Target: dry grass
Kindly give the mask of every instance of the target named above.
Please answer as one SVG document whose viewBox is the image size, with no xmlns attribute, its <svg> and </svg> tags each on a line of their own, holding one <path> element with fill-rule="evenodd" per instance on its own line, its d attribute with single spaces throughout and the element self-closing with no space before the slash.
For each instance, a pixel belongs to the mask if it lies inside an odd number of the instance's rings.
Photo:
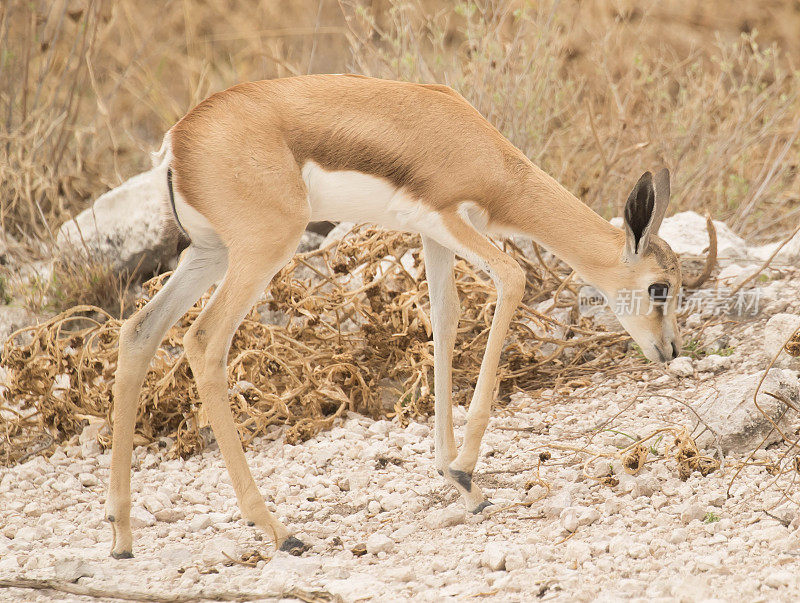
<svg viewBox="0 0 800 603">
<path fill-rule="evenodd" d="M 311 68 L 333 70 L 344 62 L 345 48 L 342 26 L 315 28 L 317 2 L 265 3 L 252 0 L 236 3 L 236 9 L 220 0 L 194 4 L 188 2 L 142 3 L 133 1 L 67 0 L 41 1 L 11 0 L 0 5 L 0 223 L 4 234 L 28 241 L 36 250 L 35 240 L 50 241 L 52 232 L 75 212 L 87 206 L 95 196 L 148 166 L 148 151 L 157 146 L 165 130 L 189 109 L 210 93 L 241 80 L 290 75 L 289 65 L 308 61 L 313 41 L 327 50 L 316 54 Z"/>
<path fill-rule="evenodd" d="M 585 27 L 604 29 L 583 21 L 587 16 L 559 3 L 543 3 L 533 10 L 496 9 L 489 3 L 424 17 L 407 4 L 392 12 L 389 24 L 382 26 L 365 16 L 351 19 L 355 63 L 359 71 L 381 77 L 446 82 L 461 92 L 509 138 L 530 157 L 607 218 L 620 214 L 626 190 L 645 168 L 666 164 L 673 172 L 673 210 L 693 209 L 727 221 L 737 230 L 754 237 L 782 233 L 793 225 L 784 218 L 800 210 L 798 154 L 800 76 L 791 67 L 791 57 L 782 56 L 777 46 L 761 46 L 756 34 L 712 38 L 682 55 L 665 39 L 653 39 L 648 46 L 641 44 L 661 26 L 655 4 L 633 15 L 597 19 L 608 28 L 579 52 L 571 45 L 570 34 Z M 462 39 L 453 53 L 451 36 L 454 20 L 461 22 Z M 383 43 L 375 44 L 376 32 Z"/>
<path fill-rule="evenodd" d="M 618 215 L 627 190 L 643 170 L 663 163 L 672 169 L 674 208 L 708 211 L 747 236 L 770 239 L 790 231 L 800 211 L 797 162 L 800 157 L 800 75 L 796 70 L 800 13 L 794 1 L 768 0 L 755 8 L 730 0 L 698 4 L 687 1 L 628 3 L 617 0 L 526 3 L 409 1 L 302 0 L 291 3 L 216 0 L 152 3 L 61 0 L 42 2 L 11 0 L 0 7 L 0 222 L 4 236 L 17 238 L 33 256 L 47 256 L 55 229 L 101 192 L 143 169 L 166 128 L 211 92 L 244 80 L 323 71 L 354 71 L 377 76 L 447 83 L 460 91 L 522 150 L 604 216 Z M 292 422 L 291 437 L 304 438 L 345 407 L 379 413 L 374 388 L 384 379 L 394 382 L 400 402 L 395 411 L 406 417 L 430 411 L 429 338 L 424 322 L 424 285 L 410 278 L 401 293 L 389 289 L 365 290 L 363 299 L 343 299 L 333 290 L 313 292 L 291 280 L 297 261 L 276 280 L 271 300 L 297 319 L 287 330 L 247 320 L 231 352 L 231 383 L 247 379 L 255 388 L 237 393 L 237 411 L 246 433 L 262 433 L 271 423 Z M 109 410 L 117 321 L 100 312 L 101 322 L 78 334 L 62 317 L 33 332 L 33 345 L 6 349 L 4 362 L 17 363 L 15 402 L 38 412 L 19 423 L 73 434 L 87 415 L 104 416 Z M 540 354 L 542 334 L 532 334 L 525 314 L 515 325 L 501 372 L 502 390 L 572 387 L 625 354 L 621 337 L 596 332 L 588 325 L 574 326 L 567 346 L 546 363 Z M 197 448 L 197 422 L 187 367 L 176 355 L 185 321 L 174 330 L 146 387 L 147 398 L 140 413 L 176 437 L 176 452 L 183 454 Z M 57 308 L 86 303 L 116 308 L 125 288 L 92 259 L 69 269 L 41 287 Z M 481 276 L 460 265 L 460 281 L 467 298 L 456 380 L 463 385 L 460 402 L 468 396 L 493 299 Z M 351 257 L 374 256 L 418 246 L 402 237 L 366 234 Z M 529 265 L 532 282 L 528 306 L 557 289 L 558 278 Z M 341 334 L 344 315 L 362 315 L 354 333 Z M 72 388 L 55 396 L 55 378 L 67 373 Z M 7 442 L 21 435 L 5 421 Z M 286 371 L 274 357 L 288 358 L 295 371 Z M 158 435 L 142 422 L 143 437 Z"/>
<path fill-rule="evenodd" d="M 357 71 L 384 77 L 445 82 L 457 88 L 524 151 L 605 216 L 617 215 L 627 187 L 643 169 L 664 163 L 673 169 L 676 206 L 709 211 L 745 234 L 760 236 L 779 235 L 798 212 L 798 76 L 795 70 L 799 49 L 800 8 L 791 0 L 772 0 L 754 5 L 726 0 L 699 4 L 683 0 L 633 3 L 607 0 L 587 5 L 573 1 L 534 3 L 406 1 L 303 0 L 289 4 L 269 1 L 136 3 L 132 1 L 58 0 L 49 3 L 12 0 L 0 6 L 0 220 L 4 234 L 30 241 L 48 240 L 59 224 L 101 192 L 142 169 L 165 130 L 202 97 L 239 81 L 319 71 Z"/>
</svg>

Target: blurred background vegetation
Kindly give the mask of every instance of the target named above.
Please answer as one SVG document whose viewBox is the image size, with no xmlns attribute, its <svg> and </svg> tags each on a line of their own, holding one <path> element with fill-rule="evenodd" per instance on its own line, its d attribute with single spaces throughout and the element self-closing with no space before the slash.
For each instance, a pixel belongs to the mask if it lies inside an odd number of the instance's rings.
<svg viewBox="0 0 800 603">
<path fill-rule="evenodd" d="M 798 165 L 800 161 L 800 0 L 716 0 L 491 2 L 448 2 L 433 0 L 166 0 L 7 0 L 0 4 L 0 223 L 6 245 L 43 255 L 60 223 L 89 205 L 97 195 L 150 166 L 149 152 L 158 148 L 164 132 L 181 116 L 210 93 L 242 81 L 318 72 L 355 72 L 380 77 L 448 84 L 458 90 L 527 155 L 605 217 L 618 216 L 627 191 L 642 171 L 663 164 L 672 168 L 675 209 L 707 210 L 753 240 L 775 239 L 794 227 L 800 212 Z"/>
</svg>

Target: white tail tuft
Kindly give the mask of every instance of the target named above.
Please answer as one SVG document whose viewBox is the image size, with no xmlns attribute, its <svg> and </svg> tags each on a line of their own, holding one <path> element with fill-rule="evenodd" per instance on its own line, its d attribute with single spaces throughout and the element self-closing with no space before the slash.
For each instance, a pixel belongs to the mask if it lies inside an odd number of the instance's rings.
<svg viewBox="0 0 800 603">
<path fill-rule="evenodd" d="M 162 144 L 159 150 L 150 154 L 152 165 L 155 169 L 163 164 L 168 163 L 171 158 L 171 131 L 167 131 L 162 141 Z"/>
</svg>

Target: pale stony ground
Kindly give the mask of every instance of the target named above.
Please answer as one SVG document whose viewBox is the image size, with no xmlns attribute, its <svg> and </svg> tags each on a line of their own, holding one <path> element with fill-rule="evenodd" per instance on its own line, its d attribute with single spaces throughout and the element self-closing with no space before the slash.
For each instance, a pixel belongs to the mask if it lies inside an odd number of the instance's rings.
<svg viewBox="0 0 800 603">
<path fill-rule="evenodd" d="M 101 453 L 92 437 L 61 448 L 50 458 L 39 457 L 0 473 L 0 578 L 56 578 L 95 588 L 166 596 L 179 593 L 202 598 L 223 592 L 280 593 L 295 589 L 328 591 L 346 601 L 459 599 L 601 601 L 792 601 L 800 598 L 800 508 L 783 499 L 778 484 L 797 495 L 797 487 L 787 475 L 777 484 L 763 467 L 747 467 L 726 494 L 738 456 L 728 457 L 724 470 L 680 481 L 675 460 L 655 456 L 636 477 L 623 473 L 619 460 L 603 459 L 589 469 L 594 472 L 611 463 L 620 485 L 607 487 L 584 476 L 583 465 L 590 457 L 564 448 L 611 452 L 631 442 L 626 436 L 596 429 L 614 417 L 608 427 L 639 437 L 663 426 L 695 426 L 694 414 L 683 404 L 695 404 L 728 380 L 764 369 L 763 326 L 772 311 L 800 311 L 800 279 L 794 274 L 771 285 L 767 310 L 752 322 L 723 326 L 734 351 L 729 361 L 693 363 L 690 377 L 656 366 L 643 378 L 594 376 L 592 384 L 565 396 L 550 392 L 535 398 L 517 393 L 508 407 L 496 411 L 485 438 L 475 478 L 495 504 L 477 517 L 464 513 L 455 492 L 438 477 L 433 466 L 432 421 L 402 426 L 353 414 L 330 430 L 298 446 L 284 444 L 280 430 L 255 441 L 247 455 L 257 482 L 279 515 L 313 549 L 300 558 L 273 552 L 267 537 L 242 521 L 216 444 L 189 460 L 167 460 L 156 445 L 136 448 L 133 484 L 135 559 L 118 561 L 109 557 L 111 531 L 102 518 L 110 453 Z M 86 599 L 52 592 L 0 588 L 0 598 L 13 600 Z M 225 554 L 236 557 L 255 551 L 272 560 L 259 560 L 255 567 L 226 563 Z M 538 454 L 546 449 L 552 454 L 539 473 L 553 488 L 549 495 L 535 483 Z M 759 453 L 758 459 L 776 461 L 788 446 L 782 443 Z M 797 437 L 800 418 L 792 417 L 789 435 Z M 463 426 L 464 410 L 456 409 L 457 434 Z M 365 543 L 368 553 L 356 557 L 351 549 Z"/>
</svg>

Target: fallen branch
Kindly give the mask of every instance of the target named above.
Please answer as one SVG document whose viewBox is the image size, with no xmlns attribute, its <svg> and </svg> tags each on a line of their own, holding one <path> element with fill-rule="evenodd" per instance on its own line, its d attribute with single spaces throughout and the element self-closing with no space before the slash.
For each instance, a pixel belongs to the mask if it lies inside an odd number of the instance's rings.
<svg viewBox="0 0 800 603">
<path fill-rule="evenodd" d="M 249 601 L 265 599 L 293 599 L 310 603 L 335 602 L 342 601 L 339 596 L 323 591 L 306 591 L 299 589 L 292 589 L 284 592 L 264 593 L 226 591 L 210 592 L 205 589 L 192 594 L 161 595 L 138 591 L 127 591 L 112 589 L 100 588 L 51 579 L 37 579 L 17 578 L 15 579 L 0 579 L 0 588 L 14 588 L 40 590 L 51 590 L 83 596 L 131 601 L 142 601 L 158 603 L 180 603 L 203 600 L 220 601 Z"/>
</svg>

